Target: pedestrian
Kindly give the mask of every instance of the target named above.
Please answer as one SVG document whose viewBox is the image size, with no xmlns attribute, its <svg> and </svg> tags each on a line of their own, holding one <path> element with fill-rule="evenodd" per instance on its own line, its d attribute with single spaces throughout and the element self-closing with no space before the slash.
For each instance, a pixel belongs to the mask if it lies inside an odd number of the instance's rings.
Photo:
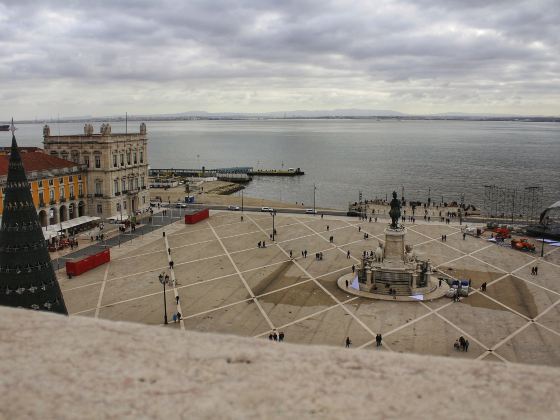
<svg viewBox="0 0 560 420">
<path fill-rule="evenodd" d="M 179 300 L 180 298 L 178 294 L 175 298 L 176 300 L 176 304 L 178 305 L 179 304 Z"/>
<path fill-rule="evenodd" d="M 347 290 L 349 286 L 349 284 L 348 280 L 345 280 L 345 283 Z"/>
<path fill-rule="evenodd" d="M 535 275 L 538 275 L 538 266 L 535 266 Z"/>
<path fill-rule="evenodd" d="M 440 277 L 439 282 L 439 286 L 437 287 L 441 287 L 442 283 L 442 279 Z"/>
<path fill-rule="evenodd" d="M 177 312 L 177 318 L 180 323 L 182 316 L 180 312 Z"/>
<path fill-rule="evenodd" d="M 468 339 L 465 339 L 464 347 L 464 351 L 467 352 L 468 352 L 468 348 L 470 343 L 469 343 Z"/>
<path fill-rule="evenodd" d="M 350 259 L 350 250 L 348 250 L 347 253 L 347 259 Z"/>
<path fill-rule="evenodd" d="M 350 347 L 352 343 L 349 337 L 346 337 L 345 343 L 345 347 L 347 348 L 351 348 Z"/>
<path fill-rule="evenodd" d="M 355 273 L 355 266 L 353 263 L 352 268 L 352 273 Z"/>
<path fill-rule="evenodd" d="M 173 269 L 174 263 L 172 259 L 169 263 L 169 268 L 172 269 Z"/>
<path fill-rule="evenodd" d="M 269 340 L 272 341 L 273 340 L 273 336 L 272 331 L 269 335 Z"/>
<path fill-rule="evenodd" d="M 534 275 L 534 267 L 531 267 L 531 275 Z"/>
<path fill-rule="evenodd" d="M 173 322 L 176 323 L 177 321 L 177 314 L 175 313 L 173 313 Z"/>
<path fill-rule="evenodd" d="M 266 248 L 266 245 L 264 240 L 262 243 L 262 248 Z"/>
<path fill-rule="evenodd" d="M 361 226 L 358 227 L 358 232 L 361 232 Z"/>
<path fill-rule="evenodd" d="M 329 231 L 329 225 L 327 225 L 326 228 L 327 231 Z"/>
<path fill-rule="evenodd" d="M 261 248 L 261 241 L 259 241 L 258 244 L 258 248 Z"/>
<path fill-rule="evenodd" d="M 323 219 L 323 214 L 321 214 L 321 219 Z"/>
<path fill-rule="evenodd" d="M 273 334 L 273 339 L 274 341 L 278 341 L 278 336 L 276 331 L 274 331 Z"/>
<path fill-rule="evenodd" d="M 171 255 L 171 248 L 168 248 L 168 254 Z"/>
<path fill-rule="evenodd" d="M 244 219 L 242 215 L 240 218 L 240 219 L 242 223 Z"/>
<path fill-rule="evenodd" d="M 289 251 L 290 259 L 293 259 L 293 254 L 292 250 Z"/>
<path fill-rule="evenodd" d="M 463 240 L 467 239 L 466 238 L 466 232 L 463 232 Z"/>
<path fill-rule="evenodd" d="M 283 342 L 284 340 L 284 336 L 285 338 L 284 332 L 281 331 L 278 336 L 278 340 L 279 342 Z"/>
<path fill-rule="evenodd" d="M 381 334 L 377 334 L 376 337 L 376 346 L 378 347 L 382 346 L 382 336 Z"/>
<path fill-rule="evenodd" d="M 307 256 L 307 252 L 308 254 L 307 250 L 304 250 L 304 258 L 308 257 Z"/>
</svg>

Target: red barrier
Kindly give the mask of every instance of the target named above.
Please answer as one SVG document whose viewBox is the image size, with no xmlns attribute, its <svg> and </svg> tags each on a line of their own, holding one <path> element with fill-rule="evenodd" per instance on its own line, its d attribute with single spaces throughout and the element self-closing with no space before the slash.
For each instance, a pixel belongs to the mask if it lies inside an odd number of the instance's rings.
<svg viewBox="0 0 560 420">
<path fill-rule="evenodd" d="M 75 261 L 66 261 L 66 269 L 67 275 L 72 276 L 77 276 L 110 261 L 110 251 L 111 250 L 107 249 L 95 254 L 87 257 L 81 260 Z"/>
<path fill-rule="evenodd" d="M 203 209 L 199 211 L 191 213 L 185 214 L 185 224 L 195 224 L 202 220 L 203 220 L 209 217 L 209 209 Z"/>
</svg>

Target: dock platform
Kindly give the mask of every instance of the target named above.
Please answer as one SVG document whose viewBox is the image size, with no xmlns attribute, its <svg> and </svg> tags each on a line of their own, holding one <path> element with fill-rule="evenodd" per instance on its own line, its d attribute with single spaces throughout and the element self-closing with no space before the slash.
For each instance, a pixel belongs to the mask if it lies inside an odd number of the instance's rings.
<svg viewBox="0 0 560 420">
<path fill-rule="evenodd" d="M 300 176 L 306 174 L 298 168 L 294 170 L 279 170 L 269 169 L 255 170 L 248 172 L 249 177 L 250 176 L 289 176 Z"/>
</svg>

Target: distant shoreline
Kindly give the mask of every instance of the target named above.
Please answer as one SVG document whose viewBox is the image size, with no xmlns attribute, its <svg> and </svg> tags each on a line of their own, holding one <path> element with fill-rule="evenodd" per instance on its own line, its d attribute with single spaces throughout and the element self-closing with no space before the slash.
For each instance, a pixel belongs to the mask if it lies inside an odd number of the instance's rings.
<svg viewBox="0 0 560 420">
<path fill-rule="evenodd" d="M 270 120 L 274 121 L 281 120 L 386 120 L 409 121 L 449 121 L 496 122 L 547 122 L 560 123 L 560 117 L 530 117 L 518 116 L 514 117 L 452 116 L 341 116 L 326 116 L 307 117 L 303 116 L 283 117 L 255 116 L 178 116 L 172 117 L 150 116 L 129 116 L 127 121 L 132 122 L 146 121 L 157 122 L 180 121 L 263 121 Z M 93 122 L 125 122 L 125 117 L 117 116 L 119 117 L 99 117 L 67 119 L 21 120 L 14 122 L 18 124 L 68 123 Z M 2 124 L 10 121 L 3 121 Z"/>
</svg>

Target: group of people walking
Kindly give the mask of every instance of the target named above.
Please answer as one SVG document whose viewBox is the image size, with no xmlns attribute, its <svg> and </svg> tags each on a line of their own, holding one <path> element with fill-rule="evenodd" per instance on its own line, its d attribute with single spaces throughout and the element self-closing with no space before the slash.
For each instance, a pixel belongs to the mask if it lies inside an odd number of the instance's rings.
<svg viewBox="0 0 560 420">
<path fill-rule="evenodd" d="M 269 335 L 269 339 L 270 341 L 274 341 L 283 342 L 284 340 L 285 335 L 284 332 L 280 331 L 278 334 L 275 329 Z"/>
<path fill-rule="evenodd" d="M 455 341 L 454 346 L 455 350 L 467 352 L 469 347 L 469 341 L 462 336 Z"/>
<path fill-rule="evenodd" d="M 379 333 L 377 333 L 375 339 L 376 343 L 376 347 L 378 347 L 382 346 L 382 335 Z M 350 348 L 352 344 L 352 342 L 349 336 L 347 336 L 345 340 L 345 346 L 346 348 Z"/>
</svg>

